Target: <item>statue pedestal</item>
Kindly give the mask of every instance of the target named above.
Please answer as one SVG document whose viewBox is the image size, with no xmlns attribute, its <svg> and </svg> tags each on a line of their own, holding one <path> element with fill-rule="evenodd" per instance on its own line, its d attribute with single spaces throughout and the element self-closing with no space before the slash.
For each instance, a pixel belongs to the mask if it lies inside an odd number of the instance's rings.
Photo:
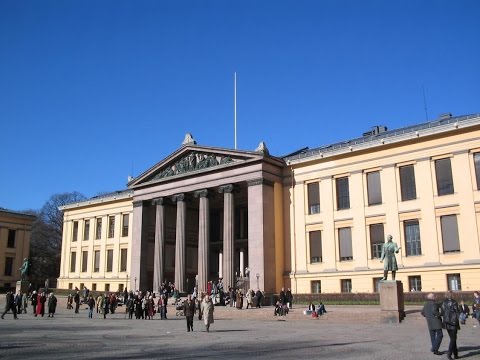
<svg viewBox="0 0 480 360">
<path fill-rule="evenodd" d="M 404 302 L 403 285 L 401 281 L 381 281 L 379 285 L 380 291 L 381 320 L 384 323 L 400 323 L 404 319 L 405 315 L 404 306 Z"/>
<path fill-rule="evenodd" d="M 29 281 L 21 280 L 23 281 L 17 281 L 16 284 L 16 293 L 20 293 L 19 292 L 22 294 L 24 293 L 28 294 L 30 285 Z"/>
</svg>

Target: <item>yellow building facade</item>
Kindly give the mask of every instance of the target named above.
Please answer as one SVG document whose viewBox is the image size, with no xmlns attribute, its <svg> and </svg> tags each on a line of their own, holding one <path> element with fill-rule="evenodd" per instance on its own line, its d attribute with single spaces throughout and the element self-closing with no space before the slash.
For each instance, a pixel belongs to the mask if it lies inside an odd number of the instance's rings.
<svg viewBox="0 0 480 360">
<path fill-rule="evenodd" d="M 353 140 L 312 149 L 304 149 L 282 158 L 271 156 L 263 142 L 254 152 L 198 146 L 189 133 L 180 148 L 130 182 L 126 191 L 115 193 L 62 207 L 64 214 L 61 272 L 58 282 L 60 288 L 88 287 L 93 290 L 118 291 L 125 287 L 157 291 L 163 281 L 175 281 L 180 290 L 191 291 L 194 285 L 203 288 L 207 281 L 223 277 L 224 284 L 234 284 L 238 277 L 248 278 L 250 287 L 276 293 L 283 286 L 291 288 L 294 293 L 376 292 L 384 268 L 379 259 L 386 236 L 390 234 L 401 249 L 397 256 L 397 279 L 403 282 L 405 291 L 475 290 L 480 287 L 480 114 L 455 117 L 449 115 L 430 122 L 392 131 L 380 126 Z M 99 218 L 101 224 L 98 237 L 97 232 Z"/>
<path fill-rule="evenodd" d="M 8 289 L 15 288 L 16 282 L 21 279 L 21 273 L 20 269 L 24 259 L 29 257 L 31 231 L 33 222 L 35 221 L 35 216 L 27 214 L 0 208 L 0 287 Z"/>
</svg>

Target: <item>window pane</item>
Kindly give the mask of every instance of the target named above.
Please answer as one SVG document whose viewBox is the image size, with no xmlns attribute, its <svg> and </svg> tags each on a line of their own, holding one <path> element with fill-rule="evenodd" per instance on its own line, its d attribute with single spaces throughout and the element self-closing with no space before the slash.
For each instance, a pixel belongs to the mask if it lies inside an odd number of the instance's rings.
<svg viewBox="0 0 480 360">
<path fill-rule="evenodd" d="M 100 258 L 100 251 L 98 250 L 97 249 L 94 253 L 94 272 L 99 272 Z"/>
<path fill-rule="evenodd" d="M 375 172 L 371 172 L 367 174 L 367 185 L 368 199 L 368 203 L 369 205 L 380 204 L 382 203 L 381 184 L 380 177 L 380 173 L 381 172 L 377 171 Z"/>
<path fill-rule="evenodd" d="M 322 250 L 321 235 L 321 231 L 313 231 L 309 233 L 310 247 L 310 262 L 313 263 L 321 262 L 322 260 Z"/>
<path fill-rule="evenodd" d="M 124 237 L 128 236 L 129 228 L 129 214 L 123 214 L 122 227 L 122 236 Z"/>
<path fill-rule="evenodd" d="M 12 257 L 7 257 L 5 258 L 5 262 L 4 275 L 7 276 L 12 276 L 13 274 L 13 268 L 14 258 Z"/>
<path fill-rule="evenodd" d="M 106 271 L 109 272 L 111 272 L 113 267 L 113 250 L 107 250 L 107 267 Z"/>
<path fill-rule="evenodd" d="M 127 269 L 127 249 L 121 249 L 121 262 L 120 271 L 126 271 Z"/>
<path fill-rule="evenodd" d="M 440 217 L 441 223 L 441 227 L 444 253 L 449 252 L 456 252 L 460 251 L 460 246 L 458 234 L 457 218 L 456 215 L 448 215 Z"/>
<path fill-rule="evenodd" d="M 437 191 L 439 196 L 443 195 L 452 194 L 454 193 L 454 188 L 452 175 L 450 157 L 445 159 L 435 160 L 435 166 L 437 186 Z"/>
<path fill-rule="evenodd" d="M 77 241 L 78 233 L 78 221 L 74 221 L 73 224 L 73 228 L 72 241 Z"/>
<path fill-rule="evenodd" d="M 113 238 L 114 237 L 115 223 L 115 216 L 110 216 L 109 219 L 109 229 L 108 236 L 109 238 Z"/>
<path fill-rule="evenodd" d="M 480 153 L 475 153 L 474 156 L 474 165 L 475 169 L 476 179 L 477 190 L 480 190 Z"/>
<path fill-rule="evenodd" d="M 413 200 L 411 199 L 416 199 L 416 185 L 415 180 L 414 165 L 406 165 L 408 166 L 403 166 L 399 168 L 400 179 L 401 187 L 401 193 L 402 201 Z"/>
<path fill-rule="evenodd" d="M 70 271 L 71 272 L 75 272 L 76 270 L 76 252 L 72 252 L 71 254 Z"/>
<path fill-rule="evenodd" d="M 383 223 L 379 223 L 381 224 L 373 224 L 369 226 L 370 233 L 371 253 L 372 259 L 376 259 L 381 257 L 382 247 L 385 241 L 384 240 L 384 227 Z"/>
<path fill-rule="evenodd" d="M 16 234 L 16 230 L 10 229 L 8 231 L 8 236 L 7 247 L 10 248 L 15 248 L 15 242 Z"/>
<path fill-rule="evenodd" d="M 414 220 L 410 221 L 404 221 L 404 233 L 406 245 L 406 256 L 410 256 L 421 255 L 421 244 L 419 226 L 418 220 Z"/>
<path fill-rule="evenodd" d="M 348 177 L 345 177 L 341 178 L 337 178 L 336 181 L 336 188 L 337 204 L 337 208 L 338 210 L 351 208 L 350 207 L 349 194 L 349 182 Z"/>
<path fill-rule="evenodd" d="M 82 254 L 82 263 L 81 270 L 82 272 L 86 272 L 87 271 L 88 257 L 88 251 L 83 251 Z"/>
<path fill-rule="evenodd" d="M 448 274 L 447 277 L 447 282 L 448 290 L 453 291 L 462 291 L 461 282 L 460 274 Z"/>
<path fill-rule="evenodd" d="M 420 276 L 410 276 L 408 277 L 409 285 L 409 290 L 412 291 L 422 291 L 421 278 Z"/>
<path fill-rule="evenodd" d="M 346 293 L 350 293 L 352 290 L 352 286 L 351 279 L 342 279 L 341 282 L 341 292 Z"/>
<path fill-rule="evenodd" d="M 315 214 L 320 212 L 320 201 L 319 188 L 319 184 L 317 181 L 316 183 L 312 183 L 307 185 L 308 197 L 308 204 L 309 214 Z"/>
<path fill-rule="evenodd" d="M 338 231 L 339 241 L 340 261 L 348 260 L 352 260 L 353 258 L 352 242 L 351 233 L 351 228 L 339 228 Z"/>
<path fill-rule="evenodd" d="M 321 281 L 317 280 L 315 281 L 311 281 L 311 293 L 321 293 Z"/>
<path fill-rule="evenodd" d="M 89 239 L 90 225 L 90 220 L 85 220 L 84 225 L 84 240 L 88 240 Z"/>
</svg>

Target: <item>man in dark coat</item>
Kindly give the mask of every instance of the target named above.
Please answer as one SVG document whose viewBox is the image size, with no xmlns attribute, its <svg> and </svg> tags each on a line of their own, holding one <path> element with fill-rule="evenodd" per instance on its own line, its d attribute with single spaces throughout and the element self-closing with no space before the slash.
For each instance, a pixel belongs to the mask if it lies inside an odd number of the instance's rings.
<svg viewBox="0 0 480 360">
<path fill-rule="evenodd" d="M 430 333 L 431 341 L 431 351 L 436 355 L 440 355 L 442 354 L 438 351 L 443 338 L 442 324 L 442 320 L 440 314 L 440 309 L 439 305 L 435 301 L 435 297 L 433 293 L 427 294 L 427 301 L 424 306 L 421 313 L 426 319 L 428 328 Z"/>
<path fill-rule="evenodd" d="M 74 301 L 76 305 L 75 306 L 75 313 L 79 313 L 80 299 L 79 291 L 77 290 L 75 293 L 74 297 Z"/>
<path fill-rule="evenodd" d="M 191 295 L 188 295 L 187 300 L 184 302 L 183 307 L 183 311 L 186 318 L 187 326 L 187 330 L 188 332 L 193 331 L 193 318 L 195 314 L 195 304 L 193 300 L 191 299 Z"/>
<path fill-rule="evenodd" d="M 17 316 L 16 308 L 15 303 L 15 299 L 14 295 L 12 291 L 8 291 L 6 295 L 6 300 L 5 309 L 2 315 L 1 316 L 2 319 L 4 319 L 4 315 L 11 309 L 14 316 L 14 319 L 18 319 Z"/>
<path fill-rule="evenodd" d="M 445 299 L 441 307 L 441 314 L 443 318 L 443 327 L 447 330 L 450 340 L 449 347 L 447 353 L 447 359 L 452 360 L 452 354 L 456 360 L 458 358 L 457 337 L 457 331 L 460 330 L 459 320 L 459 316 L 460 310 L 458 304 L 452 297 L 452 292 L 448 291 L 445 295 Z"/>
</svg>

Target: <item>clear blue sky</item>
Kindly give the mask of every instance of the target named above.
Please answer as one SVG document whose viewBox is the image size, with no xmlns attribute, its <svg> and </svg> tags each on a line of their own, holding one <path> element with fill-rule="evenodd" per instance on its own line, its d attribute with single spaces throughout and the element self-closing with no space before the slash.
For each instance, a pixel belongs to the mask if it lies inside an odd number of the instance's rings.
<svg viewBox="0 0 480 360">
<path fill-rule="evenodd" d="M 238 149 L 253 150 L 263 139 L 273 155 L 282 155 L 305 146 L 314 147 L 356 137 L 374 125 L 382 124 L 392 129 L 425 121 L 422 87 L 423 81 L 430 120 L 447 111 L 457 115 L 480 112 L 480 1 L 365 1 L 247 0 L 95 1 L 1 0 L 0 8 L 0 206 L 14 210 L 39 209 L 53 193 L 78 191 L 89 197 L 101 192 L 124 189 L 130 172 L 136 176 L 178 148 L 186 132 L 191 132 L 199 144 L 233 148 L 233 73 L 237 71 Z"/>
</svg>

